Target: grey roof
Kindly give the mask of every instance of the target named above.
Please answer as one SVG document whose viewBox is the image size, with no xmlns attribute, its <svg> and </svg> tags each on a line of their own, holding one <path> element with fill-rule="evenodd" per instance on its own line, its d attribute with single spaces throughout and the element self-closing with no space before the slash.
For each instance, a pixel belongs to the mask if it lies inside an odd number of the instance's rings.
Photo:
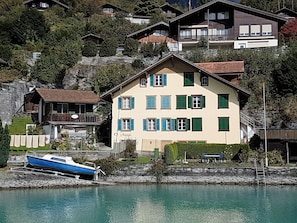
<svg viewBox="0 0 297 223">
<path fill-rule="evenodd" d="M 265 11 L 250 7 L 245 5 L 230 1 L 224 0 L 214 0 L 209 2 L 191 10 L 186 13 L 185 13 L 170 20 L 170 23 L 173 23 L 188 16 L 192 14 L 208 8 L 215 4 L 220 3 L 231 6 L 241 11 L 247 11 L 253 14 L 256 14 L 261 17 L 267 17 L 273 20 L 276 20 L 281 22 L 285 22 L 287 21 L 284 17 Z"/>
<path fill-rule="evenodd" d="M 69 7 L 69 6 L 56 0 L 49 0 L 57 4 L 62 6 L 63 7 L 68 9 Z M 24 1 L 23 4 L 26 4 L 31 2 L 35 0 L 26 0 L 28 1 Z"/>
<path fill-rule="evenodd" d="M 179 60 L 187 65 L 192 67 L 195 71 L 202 72 L 207 75 L 221 82 L 222 83 L 227 85 L 246 97 L 250 97 L 250 93 L 242 88 L 237 86 L 229 81 L 215 74 L 211 73 L 189 61 L 174 54 L 170 54 L 168 55 L 152 65 L 146 68 L 137 74 L 131 77 L 125 81 L 106 92 L 101 95 L 100 98 L 102 98 L 106 100 L 115 92 L 116 92 L 140 77 L 141 77 L 141 75 L 149 73 L 150 70 L 165 62 L 170 59 L 175 58 Z"/>
<path fill-rule="evenodd" d="M 147 31 L 145 30 L 149 30 L 152 29 L 161 25 L 166 26 L 169 30 L 169 24 L 162 21 L 160 22 L 159 22 L 144 28 L 128 35 L 127 36 L 128 38 L 141 33 Z"/>
</svg>

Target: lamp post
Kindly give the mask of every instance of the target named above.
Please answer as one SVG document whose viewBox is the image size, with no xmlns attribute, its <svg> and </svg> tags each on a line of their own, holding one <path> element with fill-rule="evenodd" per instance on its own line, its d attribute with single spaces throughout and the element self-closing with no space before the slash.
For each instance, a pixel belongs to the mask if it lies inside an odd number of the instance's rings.
<svg viewBox="0 0 297 223">
<path fill-rule="evenodd" d="M 266 118 L 266 101 L 265 97 L 266 99 L 265 92 L 265 84 L 263 81 L 263 102 L 264 106 L 263 104 L 264 110 L 264 139 L 265 143 L 264 141 L 265 155 L 265 166 L 268 167 L 268 163 L 267 150 L 267 133 Z"/>
</svg>

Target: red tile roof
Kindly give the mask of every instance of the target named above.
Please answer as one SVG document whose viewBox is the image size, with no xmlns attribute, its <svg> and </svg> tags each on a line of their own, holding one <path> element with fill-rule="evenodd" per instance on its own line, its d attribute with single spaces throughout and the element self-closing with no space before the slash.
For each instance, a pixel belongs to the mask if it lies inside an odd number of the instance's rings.
<svg viewBox="0 0 297 223">
<path fill-rule="evenodd" d="M 36 90 L 45 102 L 55 102 L 80 103 L 84 103 L 95 104 L 99 102 L 99 96 L 97 95 L 92 91 L 71 90 L 55 89 L 54 89 L 37 88 Z"/>
<path fill-rule="evenodd" d="M 227 62 L 218 62 L 200 63 L 195 63 L 195 65 L 204 69 L 208 71 L 209 72 L 216 74 L 225 74 L 240 73 L 244 73 L 244 61 L 229 61 Z"/>
<path fill-rule="evenodd" d="M 138 42 L 145 43 L 151 42 L 152 43 L 160 43 L 175 42 L 177 41 L 169 37 L 165 36 L 158 36 L 154 35 L 150 35 L 145 37 L 144 37 L 138 40 Z"/>
</svg>

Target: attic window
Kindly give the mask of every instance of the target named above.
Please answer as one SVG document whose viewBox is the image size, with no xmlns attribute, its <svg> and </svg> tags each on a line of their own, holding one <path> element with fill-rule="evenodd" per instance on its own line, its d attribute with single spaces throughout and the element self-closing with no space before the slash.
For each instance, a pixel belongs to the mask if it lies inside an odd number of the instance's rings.
<svg viewBox="0 0 297 223">
<path fill-rule="evenodd" d="M 201 86 L 208 86 L 208 76 L 205 75 L 201 77 Z"/>
<path fill-rule="evenodd" d="M 140 87 L 146 87 L 147 83 L 147 82 L 146 78 L 141 78 L 140 81 Z"/>
</svg>

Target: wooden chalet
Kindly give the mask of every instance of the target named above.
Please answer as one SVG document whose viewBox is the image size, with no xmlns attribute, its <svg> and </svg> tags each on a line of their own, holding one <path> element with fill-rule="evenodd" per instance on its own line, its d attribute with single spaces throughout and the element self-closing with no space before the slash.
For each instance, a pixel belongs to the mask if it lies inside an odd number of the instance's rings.
<svg viewBox="0 0 297 223">
<path fill-rule="evenodd" d="M 35 8 L 39 10 L 47 10 L 47 9 L 52 7 L 56 5 L 60 6 L 61 7 L 65 9 L 63 10 L 68 10 L 69 8 L 69 6 L 59 1 L 55 0 L 28 0 L 23 2 L 24 5 L 29 8 Z"/>
<path fill-rule="evenodd" d="M 92 128 L 100 125 L 102 121 L 100 117 L 96 112 L 96 109 L 100 98 L 92 91 L 71 90 L 53 89 L 37 88 L 25 95 L 25 111 L 31 114 L 34 122 L 50 127 L 50 132 L 51 138 L 57 138 L 59 133 L 60 133 L 65 129 L 72 129 L 75 133 L 76 129 L 85 129 L 90 127 Z"/>
</svg>

